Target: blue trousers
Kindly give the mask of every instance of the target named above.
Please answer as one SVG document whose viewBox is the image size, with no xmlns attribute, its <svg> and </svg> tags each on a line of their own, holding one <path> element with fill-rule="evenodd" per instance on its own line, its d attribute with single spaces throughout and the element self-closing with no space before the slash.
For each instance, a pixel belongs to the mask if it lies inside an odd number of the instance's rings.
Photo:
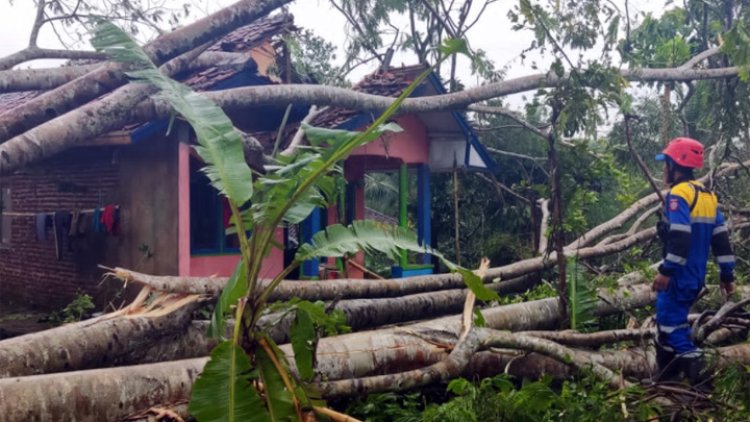
<svg viewBox="0 0 750 422">
<path fill-rule="evenodd" d="M 660 343 L 673 349 L 677 355 L 697 351 L 698 349 L 692 341 L 690 337 L 691 330 L 687 319 L 690 309 L 697 299 L 703 284 L 702 279 L 701 281 L 686 277 L 671 277 L 667 290 L 657 293 L 656 306 L 656 319 L 658 326 Z"/>
</svg>

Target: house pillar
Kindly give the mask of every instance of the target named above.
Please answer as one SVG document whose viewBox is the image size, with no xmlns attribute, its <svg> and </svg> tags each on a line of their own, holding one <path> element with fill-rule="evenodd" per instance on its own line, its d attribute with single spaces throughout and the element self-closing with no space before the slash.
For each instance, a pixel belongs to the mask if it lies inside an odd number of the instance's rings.
<svg viewBox="0 0 750 422">
<path fill-rule="evenodd" d="M 301 244 L 311 242 L 313 235 L 321 230 L 321 208 L 315 208 L 312 212 L 301 224 Z M 302 278 L 311 279 L 317 279 L 319 276 L 319 265 L 320 259 L 317 257 L 303 262 L 301 272 Z"/>
<path fill-rule="evenodd" d="M 408 228 L 408 168 L 407 164 L 401 164 L 399 171 L 399 226 L 403 228 Z M 408 263 L 407 252 L 406 250 L 402 250 L 400 254 L 399 264 L 401 268 L 406 268 Z"/>
<path fill-rule="evenodd" d="M 430 170 L 428 164 L 420 164 L 417 168 L 417 230 L 418 240 L 420 244 L 427 248 L 431 248 L 431 189 Z M 431 258 L 430 254 L 424 253 L 422 259 L 422 264 L 431 264 Z"/>
</svg>

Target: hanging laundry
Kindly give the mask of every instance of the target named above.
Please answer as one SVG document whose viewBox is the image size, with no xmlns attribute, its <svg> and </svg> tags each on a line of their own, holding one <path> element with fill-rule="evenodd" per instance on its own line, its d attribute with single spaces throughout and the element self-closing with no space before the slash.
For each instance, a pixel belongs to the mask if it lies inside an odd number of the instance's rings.
<svg viewBox="0 0 750 422">
<path fill-rule="evenodd" d="M 76 236 L 78 233 L 78 226 L 80 221 L 81 213 L 79 210 L 74 210 L 71 214 L 71 219 L 70 228 L 68 234 L 70 236 Z"/>
<path fill-rule="evenodd" d="M 119 231 L 118 228 L 118 213 L 115 205 L 111 204 L 106 206 L 102 212 L 101 218 L 101 222 L 105 229 L 107 233 L 113 235 L 117 235 Z"/>
<path fill-rule="evenodd" d="M 96 208 L 93 213 L 93 215 L 91 221 L 91 226 L 92 232 L 96 233 L 100 233 L 103 232 L 103 227 L 101 221 L 102 214 L 102 210 L 100 208 Z"/>
<path fill-rule="evenodd" d="M 92 219 L 90 215 L 86 213 L 81 213 L 77 225 L 77 236 L 84 236 L 89 233 L 91 226 Z"/>
<path fill-rule="evenodd" d="M 53 220 L 54 236 L 55 240 L 56 256 L 58 260 L 62 260 L 63 255 L 64 239 L 68 235 L 70 227 L 71 215 L 68 211 L 58 211 L 54 213 Z"/>
<path fill-rule="evenodd" d="M 47 240 L 47 233 L 48 213 L 40 213 L 35 216 L 35 223 L 37 240 L 41 242 Z"/>
</svg>

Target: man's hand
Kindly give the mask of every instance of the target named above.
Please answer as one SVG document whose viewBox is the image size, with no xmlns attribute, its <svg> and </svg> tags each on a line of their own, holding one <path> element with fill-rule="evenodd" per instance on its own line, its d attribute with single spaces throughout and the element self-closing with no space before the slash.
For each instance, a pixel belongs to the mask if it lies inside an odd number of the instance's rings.
<svg viewBox="0 0 750 422">
<path fill-rule="evenodd" d="M 654 280 L 653 284 L 652 285 L 652 290 L 657 291 L 663 291 L 667 290 L 669 283 L 670 279 L 671 278 L 662 274 L 658 274 Z"/>
<path fill-rule="evenodd" d="M 734 282 L 730 282 L 726 283 L 721 281 L 720 285 L 720 289 L 723 297 L 728 297 L 732 295 L 735 291 L 736 287 Z"/>
</svg>

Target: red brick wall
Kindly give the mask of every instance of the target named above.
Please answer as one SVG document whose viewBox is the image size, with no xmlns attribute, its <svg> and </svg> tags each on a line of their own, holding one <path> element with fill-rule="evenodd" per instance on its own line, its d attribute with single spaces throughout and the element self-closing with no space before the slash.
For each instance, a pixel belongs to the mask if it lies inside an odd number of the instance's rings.
<svg viewBox="0 0 750 422">
<path fill-rule="evenodd" d="M 108 254 L 116 253 L 118 238 L 104 235 L 90 235 L 76 241 L 74 252 L 70 252 L 65 245 L 62 261 L 56 258 L 54 236 L 51 227 L 47 231 L 47 240 L 41 242 L 37 241 L 34 216 L 12 217 L 12 238 L 10 246 L 0 246 L 0 300 L 4 302 L 17 302 L 42 308 L 52 309 L 68 304 L 78 291 L 94 293 L 101 278 L 101 271 L 96 268 L 98 264 L 104 262 Z M 11 188 L 12 212 L 32 213 L 91 208 L 99 206 L 101 197 L 102 203 L 118 203 L 119 170 L 118 157 L 120 153 L 116 147 L 96 147 L 70 150 L 12 176 L 0 179 L 0 184 Z M 86 192 L 70 192 L 71 188 Z"/>
</svg>

